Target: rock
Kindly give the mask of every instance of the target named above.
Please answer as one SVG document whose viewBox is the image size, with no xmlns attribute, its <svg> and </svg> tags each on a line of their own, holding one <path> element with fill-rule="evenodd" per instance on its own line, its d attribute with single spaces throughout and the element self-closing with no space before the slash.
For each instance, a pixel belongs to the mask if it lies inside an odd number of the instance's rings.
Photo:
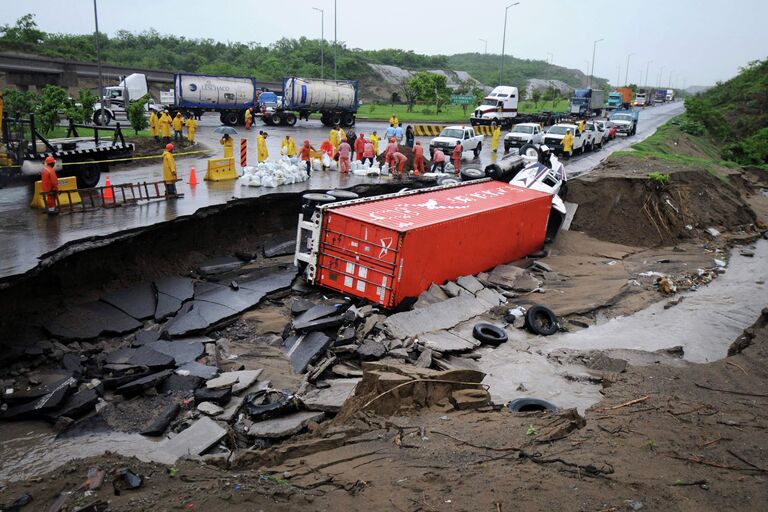
<svg viewBox="0 0 768 512">
<path fill-rule="evenodd" d="M 120 386 L 116 389 L 116 393 L 126 396 L 138 394 L 146 390 L 154 388 L 157 386 L 172 374 L 172 370 L 164 370 L 159 372 L 151 374 L 129 382 Z"/>
<path fill-rule="evenodd" d="M 182 365 L 194 361 L 204 353 L 204 344 L 196 341 L 189 341 L 177 340 L 172 342 L 160 340 L 144 345 L 153 350 L 173 357 L 176 365 Z"/>
<path fill-rule="evenodd" d="M 296 250 L 296 237 L 295 233 L 290 233 L 288 234 L 274 237 L 265 243 L 263 250 L 264 256 L 268 258 L 279 256 L 292 255 Z"/>
<path fill-rule="evenodd" d="M 721 235 L 720 231 L 713 227 L 709 227 L 704 230 L 708 233 L 708 234 L 714 238 L 715 238 Z"/>
<path fill-rule="evenodd" d="M 513 291 L 522 292 L 530 292 L 535 290 L 541 286 L 541 282 L 530 274 L 526 273 L 517 279 L 512 286 Z"/>
<path fill-rule="evenodd" d="M 201 387 L 194 391 L 194 398 L 196 403 L 207 401 L 215 403 L 222 406 L 226 405 L 232 399 L 232 392 L 230 388 L 214 389 L 209 389 L 205 387 Z"/>
<path fill-rule="evenodd" d="M 421 353 L 414 365 L 420 368 L 430 368 L 432 364 L 432 350 L 426 347 Z"/>
<path fill-rule="evenodd" d="M 457 284 L 468 291 L 474 295 L 475 294 L 484 288 L 477 278 L 472 275 L 468 275 L 466 276 L 461 276 L 456 280 L 456 284 Z"/>
<path fill-rule="evenodd" d="M 512 265 L 499 265 L 492 270 L 488 275 L 488 281 L 493 284 L 500 287 L 510 289 L 513 287 L 518 278 L 527 274 L 527 272 L 522 268 Z"/>
<path fill-rule="evenodd" d="M 441 353 L 464 352 L 477 348 L 481 344 L 476 340 L 470 341 L 460 337 L 448 331 L 442 330 L 433 332 L 425 333 L 419 336 L 419 341 L 424 347 Z"/>
<path fill-rule="evenodd" d="M 413 307 L 415 309 L 423 308 L 429 305 L 441 302 L 450 298 L 443 290 L 441 287 L 433 283 L 428 290 L 422 292 Z"/>
<path fill-rule="evenodd" d="M 374 360 L 383 357 L 386 352 L 386 348 L 383 343 L 372 340 L 365 340 L 357 349 L 357 353 L 361 360 Z"/>
<path fill-rule="evenodd" d="M 388 351 L 386 355 L 391 358 L 403 360 L 404 361 L 409 359 L 408 350 L 404 348 L 397 348 Z"/>
<path fill-rule="evenodd" d="M 464 389 L 455 391 L 450 395 L 449 400 L 454 409 L 459 410 L 463 410 L 476 409 L 490 404 L 490 396 L 489 392 L 483 389 Z"/>
<path fill-rule="evenodd" d="M 163 435 L 169 425 L 176 417 L 180 411 L 180 405 L 177 403 L 173 403 L 168 406 L 160 412 L 160 413 L 147 428 L 140 432 L 141 434 L 147 436 L 159 436 Z"/>
<path fill-rule="evenodd" d="M 241 268 L 244 263 L 241 259 L 231 256 L 222 256 L 207 260 L 198 266 L 198 272 L 204 276 L 212 276 L 218 274 L 220 274 Z"/>
<path fill-rule="evenodd" d="M 177 368 L 176 372 L 181 375 L 187 374 L 187 375 L 200 378 L 206 380 L 214 378 L 219 373 L 219 369 L 214 366 L 204 365 L 197 362 L 189 362 Z"/>
<path fill-rule="evenodd" d="M 256 381 L 263 370 L 259 369 L 256 370 L 245 370 L 222 373 L 219 377 L 213 379 L 206 382 L 206 387 L 209 389 L 231 388 L 233 393 L 236 394 L 250 387 Z"/>
<path fill-rule="evenodd" d="M 124 289 L 109 293 L 101 298 L 101 300 L 119 309 L 125 313 L 138 320 L 148 319 L 153 317 L 156 310 L 156 304 L 157 302 L 155 289 L 152 282 L 147 281 Z"/>
<path fill-rule="evenodd" d="M 421 309 L 393 314 L 384 321 L 384 328 L 390 333 L 391 337 L 404 339 L 408 337 L 414 337 L 427 332 L 451 328 L 462 322 L 470 319 L 483 313 L 488 309 L 485 303 L 470 295 L 461 295 Z"/>
<path fill-rule="evenodd" d="M 312 301 L 303 298 L 299 298 L 291 303 L 291 313 L 294 315 L 298 315 L 307 311 L 316 306 Z"/>
<path fill-rule="evenodd" d="M 202 417 L 185 430 L 162 444 L 159 450 L 169 455 L 175 460 L 181 457 L 188 456 L 196 457 L 203 453 L 220 440 L 226 435 L 227 431 L 214 421 L 207 417 Z"/>
<path fill-rule="evenodd" d="M 72 419 L 76 419 L 93 409 L 98 400 L 98 395 L 95 390 L 87 388 L 71 395 L 64 400 L 60 407 L 48 415 L 48 418 L 53 421 L 60 417 L 67 417 Z"/>
<path fill-rule="evenodd" d="M 324 382 L 330 386 L 324 389 L 314 389 L 299 397 L 305 408 L 311 411 L 338 412 L 341 408 L 346 400 L 353 394 L 356 386 L 360 379 L 329 379 Z"/>
<path fill-rule="evenodd" d="M 494 290 L 489 288 L 484 288 L 478 292 L 477 291 L 476 298 L 487 304 L 489 308 L 497 306 L 502 304 L 506 302 L 506 299 L 500 294 Z"/>
<path fill-rule="evenodd" d="M 72 353 L 66 353 L 62 358 L 61 363 L 65 370 L 71 374 L 74 377 L 78 379 L 82 376 L 83 372 L 82 362 L 80 356 L 76 354 Z"/>
<path fill-rule="evenodd" d="M 248 432 L 250 436 L 274 439 L 284 438 L 295 434 L 303 430 L 311 422 L 320 422 L 324 417 L 324 412 L 297 412 L 283 417 L 257 422 L 250 427 Z"/>
<path fill-rule="evenodd" d="M 356 337 L 356 333 L 355 328 L 350 326 L 351 327 L 345 327 L 336 337 L 334 341 L 334 346 L 344 345 L 354 341 Z"/>
<path fill-rule="evenodd" d="M 217 416 L 223 413 L 224 409 L 217 405 L 211 402 L 202 402 L 197 405 L 198 411 L 209 416 Z"/>
<path fill-rule="evenodd" d="M 295 373 L 303 373 L 312 360 L 327 349 L 331 342 L 330 338 L 321 332 L 315 331 L 302 336 L 293 345 L 287 352 L 288 357 L 292 368 Z"/>
<path fill-rule="evenodd" d="M 449 281 L 442 285 L 441 288 L 449 298 L 459 296 L 463 290 L 459 285 L 452 281 Z"/>
</svg>

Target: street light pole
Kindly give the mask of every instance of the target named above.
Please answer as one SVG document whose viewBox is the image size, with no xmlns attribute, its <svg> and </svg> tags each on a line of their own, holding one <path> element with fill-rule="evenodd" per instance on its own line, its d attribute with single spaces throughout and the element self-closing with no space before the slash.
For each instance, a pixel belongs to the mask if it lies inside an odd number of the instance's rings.
<svg viewBox="0 0 768 512">
<path fill-rule="evenodd" d="M 500 67 L 499 80 L 499 85 L 501 85 L 504 65 L 505 46 L 508 10 L 512 7 L 519 4 L 521 2 L 516 2 L 505 7 L 504 24 L 503 41 Z"/>
<path fill-rule="evenodd" d="M 644 87 L 647 87 L 648 85 L 648 77 L 650 64 L 654 61 L 650 60 L 647 63 Z"/>
<path fill-rule="evenodd" d="M 334 0 L 334 80 L 338 79 L 337 78 L 337 0 Z"/>
<path fill-rule="evenodd" d="M 659 73 L 659 77 L 657 83 L 657 88 L 661 88 L 662 78 L 663 71 L 665 66 L 661 66 Z"/>
<path fill-rule="evenodd" d="M 324 79 L 324 10 L 319 8 L 313 7 L 312 9 L 321 12 L 321 79 Z"/>
<path fill-rule="evenodd" d="M 628 77 L 629 69 L 630 57 L 634 55 L 634 53 L 629 53 L 627 57 L 627 62 L 625 74 L 625 84 L 623 85 L 627 86 L 628 84 Z"/>
<path fill-rule="evenodd" d="M 592 65 L 592 66 L 589 79 L 589 86 L 591 89 L 592 85 L 592 82 L 594 71 L 595 56 L 597 43 L 598 43 L 604 40 L 604 39 L 600 38 L 602 39 L 595 40 L 593 44 Z"/>
<path fill-rule="evenodd" d="M 99 90 L 100 116 L 99 118 L 100 124 L 104 122 L 104 93 L 100 52 L 100 44 L 99 40 L 100 36 L 98 25 L 97 0 L 93 1 L 94 10 L 95 26 L 96 38 L 95 43 L 97 56 L 98 74 Z M 125 106 L 127 107 L 127 102 Z"/>
<path fill-rule="evenodd" d="M 553 62 L 553 57 L 554 57 L 553 53 L 549 52 L 546 54 L 549 56 L 549 60 L 550 66 Z"/>
<path fill-rule="evenodd" d="M 477 38 L 482 42 L 484 42 L 485 47 L 484 54 L 487 55 L 487 49 L 488 41 L 484 39 L 480 38 Z"/>
<path fill-rule="evenodd" d="M 621 68 L 620 70 L 620 66 L 621 65 L 617 66 L 617 78 L 616 87 L 618 87 L 620 82 L 620 74 Z"/>
</svg>

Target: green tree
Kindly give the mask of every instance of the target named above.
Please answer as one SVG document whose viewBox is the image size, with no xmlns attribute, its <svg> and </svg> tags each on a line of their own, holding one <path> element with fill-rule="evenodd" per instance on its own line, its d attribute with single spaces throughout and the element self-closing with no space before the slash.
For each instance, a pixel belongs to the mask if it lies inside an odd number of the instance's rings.
<svg viewBox="0 0 768 512">
<path fill-rule="evenodd" d="M 404 79 L 400 81 L 398 86 L 407 104 L 407 112 L 412 112 L 415 103 L 417 98 L 417 91 L 409 79 Z M 394 104 L 394 97 L 393 102 Z"/>
<path fill-rule="evenodd" d="M 457 94 L 464 95 L 468 95 L 473 97 L 473 105 L 477 105 L 484 95 L 483 91 L 475 80 L 468 79 L 459 81 L 458 86 L 455 91 Z M 465 104 L 462 104 L 463 114 L 466 116 L 469 105 Z"/>
<path fill-rule="evenodd" d="M 542 93 L 540 89 L 536 88 L 534 88 L 531 95 L 532 99 L 534 103 L 534 109 L 538 109 L 538 104 L 542 97 Z"/>
<path fill-rule="evenodd" d="M 40 101 L 34 92 L 10 89 L 4 91 L 4 111 L 8 113 L 9 116 L 14 117 L 18 116 L 25 118 L 34 112 L 34 107 Z"/>
<path fill-rule="evenodd" d="M 59 121 L 60 114 L 67 111 L 70 107 L 71 102 L 65 89 L 55 85 L 46 85 L 43 90 L 38 102 L 34 109 L 37 119 L 37 126 L 43 134 L 48 134 L 55 128 Z"/>
<path fill-rule="evenodd" d="M 148 93 L 130 104 L 126 108 L 126 113 L 129 121 L 136 134 L 148 127 L 148 121 L 145 112 L 145 107 L 150 97 Z"/>
<path fill-rule="evenodd" d="M 447 77 L 443 75 L 422 71 L 414 75 L 409 81 L 411 85 L 415 90 L 418 99 L 426 102 L 435 104 L 437 113 L 440 113 L 440 107 L 446 103 L 450 97 L 451 91 L 447 86 Z"/>
<path fill-rule="evenodd" d="M 0 27 L 0 43 L 4 43 L 10 46 L 22 48 L 31 48 L 43 42 L 46 36 L 45 32 L 38 29 L 34 18 L 34 14 L 29 13 L 19 18 L 13 26 L 7 24 Z"/>
<path fill-rule="evenodd" d="M 77 99 L 69 102 L 69 107 L 64 111 L 67 117 L 76 123 L 82 124 L 88 122 L 91 118 L 93 114 L 93 107 L 97 100 L 97 96 L 88 89 L 79 89 Z"/>
</svg>

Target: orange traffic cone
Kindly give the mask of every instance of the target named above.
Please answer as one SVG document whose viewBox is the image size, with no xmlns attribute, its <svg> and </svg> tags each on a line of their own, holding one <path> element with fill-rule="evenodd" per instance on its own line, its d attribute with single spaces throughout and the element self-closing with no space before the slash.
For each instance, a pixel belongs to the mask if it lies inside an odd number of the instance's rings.
<svg viewBox="0 0 768 512">
<path fill-rule="evenodd" d="M 189 179 L 188 184 L 192 186 L 197 185 L 198 183 L 196 176 L 195 166 L 191 166 Z"/>
<path fill-rule="evenodd" d="M 105 202 L 110 201 L 114 201 L 114 191 L 112 187 L 109 175 L 107 175 L 106 180 L 105 186 L 103 194 L 104 200 Z"/>
</svg>

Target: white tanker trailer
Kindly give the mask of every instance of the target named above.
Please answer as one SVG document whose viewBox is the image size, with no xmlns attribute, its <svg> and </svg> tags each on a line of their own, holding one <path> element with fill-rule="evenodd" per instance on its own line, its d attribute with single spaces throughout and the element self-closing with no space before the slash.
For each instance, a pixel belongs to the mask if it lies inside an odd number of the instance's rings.
<svg viewBox="0 0 768 512">
<path fill-rule="evenodd" d="M 282 97 L 276 107 L 268 110 L 263 110 L 262 118 L 267 125 L 284 125 L 293 126 L 298 119 L 308 119 L 310 114 L 317 112 L 321 113 L 321 122 L 327 126 L 341 125 L 346 126 L 354 125 L 359 103 L 358 94 L 358 81 L 352 81 L 309 79 L 294 77 L 283 78 Z"/>
</svg>

